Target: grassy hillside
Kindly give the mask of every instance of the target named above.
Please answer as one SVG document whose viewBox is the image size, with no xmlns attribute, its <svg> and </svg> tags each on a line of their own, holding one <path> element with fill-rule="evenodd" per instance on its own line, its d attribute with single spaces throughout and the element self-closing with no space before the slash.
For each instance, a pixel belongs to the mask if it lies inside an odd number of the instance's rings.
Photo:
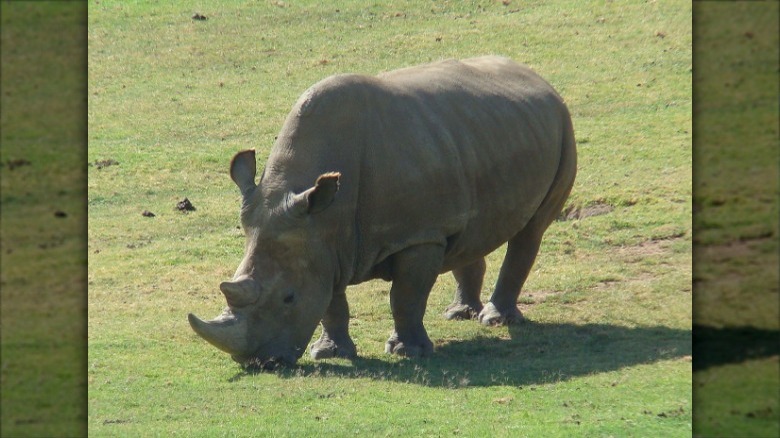
<svg viewBox="0 0 780 438">
<path fill-rule="evenodd" d="M 86 4 L 72 2 L 2 2 L 2 60 L 0 152 L 0 289 L 2 293 L 1 319 L 2 387 L 2 436 L 83 436 L 86 432 L 86 347 L 86 277 L 86 202 L 85 197 L 86 175 L 85 73 Z"/>
<path fill-rule="evenodd" d="M 691 5 L 685 2 L 387 2 L 371 4 L 351 0 L 324 7 L 318 2 L 224 2 L 185 7 L 164 2 L 99 2 L 89 2 L 89 335 L 89 430 L 97 436 L 350 435 L 391 436 L 478 435 L 517 436 L 683 436 L 691 434 Z M 305 356 L 296 368 L 249 375 L 190 331 L 185 314 L 216 315 L 225 303 L 216 286 L 233 273 L 243 253 L 243 237 L 238 228 L 239 194 L 226 172 L 233 153 L 251 146 L 263 162 L 291 105 L 308 86 L 331 74 L 349 72 L 370 74 L 445 58 L 460 58 L 490 53 L 508 56 L 533 67 L 561 92 L 572 112 L 579 146 L 579 175 L 567 207 L 570 219 L 552 224 L 519 304 L 529 321 L 515 328 L 484 328 L 473 322 L 445 322 L 441 316 L 455 285 L 450 275 L 441 276 L 430 297 L 425 323 L 437 349 L 434 358 L 405 361 L 382 353 L 392 327 L 386 282 L 370 282 L 348 290 L 359 360 L 315 362 Z M 483 300 L 492 292 L 502 254 L 503 248 L 490 256 Z M 186 196 L 197 209 L 185 214 L 174 208 Z"/>
</svg>

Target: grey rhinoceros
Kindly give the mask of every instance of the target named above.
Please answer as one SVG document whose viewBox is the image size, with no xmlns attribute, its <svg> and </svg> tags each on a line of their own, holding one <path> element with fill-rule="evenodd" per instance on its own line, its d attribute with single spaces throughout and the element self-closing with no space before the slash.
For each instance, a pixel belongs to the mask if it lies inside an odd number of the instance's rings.
<svg viewBox="0 0 780 438">
<path fill-rule="evenodd" d="M 378 278 L 391 281 L 390 303 L 395 329 L 386 344 L 386 352 L 410 356 L 432 354 L 433 346 L 422 323 L 428 297 L 437 276 L 451 270 L 457 282 L 454 301 L 444 313 L 447 318 L 477 318 L 485 325 L 506 324 L 523 319 L 516 301 L 536 257 L 544 232 L 561 211 L 576 175 L 576 149 L 571 119 L 563 100 L 547 82 L 527 67 L 501 57 L 488 56 L 458 61 L 450 60 L 383 73 L 375 77 L 351 74 L 332 76 L 312 86 L 296 102 L 275 142 L 260 179 L 256 184 L 256 157 L 252 149 L 236 154 L 229 170 L 243 197 L 240 218 L 246 238 L 245 254 L 232 280 L 219 284 L 228 306 L 218 318 L 205 322 L 190 314 L 188 320 L 196 333 L 243 364 L 294 364 L 306 348 L 319 322 L 323 335 L 310 347 L 313 358 L 353 357 L 357 351 L 348 331 L 349 313 L 345 292 L 348 286 Z M 484 307 L 479 299 L 486 267 L 484 257 L 505 242 L 509 242 L 494 293 Z"/>
</svg>

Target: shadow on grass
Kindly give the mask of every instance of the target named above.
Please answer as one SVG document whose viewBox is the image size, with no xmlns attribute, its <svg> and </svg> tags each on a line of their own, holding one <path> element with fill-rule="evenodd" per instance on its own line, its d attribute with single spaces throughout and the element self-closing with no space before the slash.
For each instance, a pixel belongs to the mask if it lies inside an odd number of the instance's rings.
<svg viewBox="0 0 780 438">
<path fill-rule="evenodd" d="M 693 351 L 695 352 L 693 364 L 693 370 L 698 371 L 706 369 L 712 366 L 739 363 L 749 360 L 765 358 L 780 354 L 780 330 L 767 330 L 751 327 L 734 327 L 718 328 L 695 325 L 693 332 Z"/>
<path fill-rule="evenodd" d="M 663 327 L 643 327 L 631 328 L 601 324 L 555 324 L 526 322 L 509 328 L 500 328 L 502 337 L 481 337 L 473 339 L 448 341 L 438 344 L 433 357 L 399 360 L 388 356 L 388 360 L 360 357 L 351 361 L 335 360 L 278 369 L 274 372 L 282 378 L 313 376 L 345 378 L 364 378 L 416 384 L 435 387 L 452 387 L 510 385 L 517 386 L 553 383 L 579 376 L 612 371 L 630 366 L 677 358 L 689 357 L 691 353 L 691 331 Z M 237 380 L 252 373 L 241 372 L 230 380 Z"/>
</svg>

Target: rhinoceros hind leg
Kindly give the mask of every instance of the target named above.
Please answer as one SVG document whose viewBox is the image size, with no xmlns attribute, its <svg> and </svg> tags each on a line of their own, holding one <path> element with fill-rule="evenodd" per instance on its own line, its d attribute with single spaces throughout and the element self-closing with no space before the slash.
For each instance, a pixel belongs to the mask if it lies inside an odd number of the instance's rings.
<svg viewBox="0 0 780 438">
<path fill-rule="evenodd" d="M 483 325 L 490 326 L 509 325 L 519 323 L 525 321 L 524 317 L 517 307 L 506 309 L 503 312 L 496 308 L 492 302 L 488 302 L 484 307 L 477 317 Z"/>
<path fill-rule="evenodd" d="M 349 311 L 346 296 L 342 290 L 340 293 L 335 293 L 322 321 L 323 332 L 319 340 L 312 344 L 310 351 L 312 358 L 317 359 L 323 359 L 335 357 L 348 358 L 352 358 L 356 357 L 356 347 L 350 336 L 348 331 L 349 317 Z"/>
<path fill-rule="evenodd" d="M 532 267 L 539 249 L 543 233 L 549 221 L 540 221 L 535 217 L 525 228 L 509 240 L 507 247 L 506 255 L 501 268 L 495 290 L 489 301 L 479 314 L 479 321 L 484 325 L 490 326 L 497 325 L 505 325 L 519 322 L 524 319 L 517 307 L 517 299 Z"/>
<path fill-rule="evenodd" d="M 457 283 L 455 294 L 453 301 L 446 309 L 444 315 L 447 320 L 463 320 L 476 319 L 483 307 L 480 299 L 480 295 L 484 277 L 486 266 L 484 258 L 481 258 L 475 262 L 452 271 Z"/>
<path fill-rule="evenodd" d="M 408 248 L 392 256 L 392 285 L 390 293 L 390 302 L 395 328 L 393 335 L 387 341 L 385 351 L 389 353 L 413 357 L 430 355 L 433 351 L 433 346 L 423 325 L 423 318 L 426 308 L 428 296 L 441 268 L 444 255 L 444 245 L 426 244 Z"/>
</svg>

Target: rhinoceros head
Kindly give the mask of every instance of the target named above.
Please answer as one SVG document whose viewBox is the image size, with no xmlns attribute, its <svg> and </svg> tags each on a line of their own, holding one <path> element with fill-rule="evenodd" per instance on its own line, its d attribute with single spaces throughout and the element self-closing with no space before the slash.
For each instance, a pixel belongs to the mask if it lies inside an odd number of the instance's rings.
<svg viewBox="0 0 780 438">
<path fill-rule="evenodd" d="M 331 299 L 333 291 L 333 257 L 329 257 L 329 250 L 312 225 L 312 216 L 328 207 L 333 200 L 338 188 L 339 173 L 322 174 L 310 189 L 301 192 L 269 195 L 273 190 L 266 190 L 255 184 L 256 164 L 254 150 L 239 152 L 231 162 L 231 177 L 241 191 L 243 199 L 241 219 L 246 238 L 245 255 L 232 280 L 219 284 L 228 305 L 220 316 L 210 321 L 203 321 L 189 313 L 189 323 L 197 334 L 218 348 L 230 354 L 234 360 L 244 365 L 250 362 L 257 364 L 294 363 L 302 354 Z"/>
</svg>

